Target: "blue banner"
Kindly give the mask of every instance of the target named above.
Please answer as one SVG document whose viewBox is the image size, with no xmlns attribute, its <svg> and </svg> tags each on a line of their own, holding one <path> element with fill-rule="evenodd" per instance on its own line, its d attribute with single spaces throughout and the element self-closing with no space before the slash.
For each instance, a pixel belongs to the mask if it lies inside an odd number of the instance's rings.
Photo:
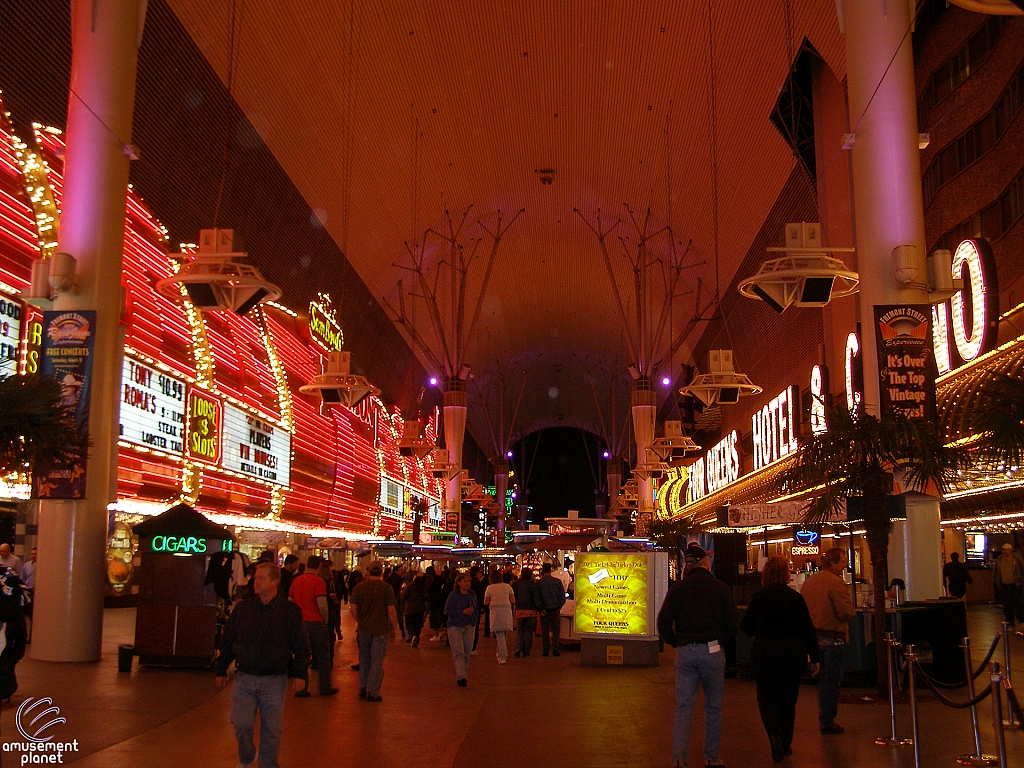
<svg viewBox="0 0 1024 768">
<path fill-rule="evenodd" d="M 62 390 L 62 404 L 73 411 L 75 424 L 82 438 L 81 449 L 68 466 L 57 468 L 47 474 L 35 477 L 33 497 L 38 498 L 65 499 L 80 499 L 85 497 L 88 450 L 85 438 L 89 430 L 89 416 L 96 316 L 95 310 L 81 311 L 46 311 L 43 318 L 43 337 L 40 373 L 57 378 Z"/>
</svg>

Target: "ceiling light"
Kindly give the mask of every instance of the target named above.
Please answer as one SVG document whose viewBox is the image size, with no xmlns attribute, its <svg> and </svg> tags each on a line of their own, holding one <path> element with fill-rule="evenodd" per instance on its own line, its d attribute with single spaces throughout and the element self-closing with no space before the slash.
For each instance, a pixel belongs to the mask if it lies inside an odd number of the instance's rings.
<svg viewBox="0 0 1024 768">
<path fill-rule="evenodd" d="M 242 261 L 247 254 L 235 251 L 234 230 L 213 229 L 201 231 L 198 251 L 173 275 L 157 282 L 156 290 L 166 297 L 179 302 L 186 298 L 200 311 L 229 310 L 239 315 L 245 315 L 258 304 L 278 299 L 283 293 L 279 287 L 265 280 L 256 268 Z"/>
<path fill-rule="evenodd" d="M 748 376 L 734 371 L 732 350 L 711 350 L 709 354 L 709 373 L 695 376 L 689 385 L 680 388 L 679 392 L 684 395 L 694 396 L 707 406 L 719 404 L 734 404 L 743 396 L 759 394 L 763 389 L 752 383 Z"/>
<path fill-rule="evenodd" d="M 780 248 L 768 248 L 768 252 L 781 252 L 786 256 L 765 261 L 755 275 L 741 282 L 737 288 L 743 296 L 762 300 L 779 314 L 792 305 L 800 307 L 825 307 L 831 300 L 854 294 L 858 290 L 859 274 L 848 269 L 841 260 L 827 255 L 827 252 L 853 252 L 853 248 L 836 248 L 824 246 L 820 243 L 819 224 L 802 222 L 785 224 L 785 245 Z"/>
<path fill-rule="evenodd" d="M 352 409 L 367 396 L 380 394 L 380 390 L 374 386 L 363 376 L 350 374 L 350 352 L 330 352 L 325 372 L 315 377 L 311 383 L 298 388 L 301 393 L 318 395 L 325 405 L 343 405 Z"/>
</svg>

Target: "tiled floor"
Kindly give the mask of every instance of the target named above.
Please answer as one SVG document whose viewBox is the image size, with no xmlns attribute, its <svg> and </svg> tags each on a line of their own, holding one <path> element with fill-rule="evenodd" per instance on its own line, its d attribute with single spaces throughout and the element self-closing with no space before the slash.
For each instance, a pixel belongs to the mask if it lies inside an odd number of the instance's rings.
<svg viewBox="0 0 1024 768">
<path fill-rule="evenodd" d="M 356 653 L 350 626 L 346 624 L 346 640 L 338 646 L 334 681 L 342 692 L 334 698 L 287 699 L 281 763 L 284 768 L 322 768 L 346 766 L 515 767 L 668 766 L 671 753 L 672 651 L 665 653 L 658 669 L 581 668 L 577 652 L 566 651 L 558 658 L 511 659 L 505 667 L 494 663 L 494 640 L 481 639 L 480 654 L 472 659 L 469 688 L 456 688 L 450 656 L 443 644 L 425 642 L 416 650 L 400 642 L 389 647 L 381 705 L 358 701 L 356 673 L 348 669 Z M 116 671 L 116 648 L 133 634 L 134 611 L 108 611 L 104 660 L 98 664 L 52 664 L 26 659 L 18 668 L 21 689 L 0 714 L 0 742 L 14 739 L 14 711 L 27 696 L 51 696 L 67 719 L 59 738 L 77 738 L 81 751 L 64 759 L 81 768 L 125 766 L 235 766 L 235 745 L 228 719 L 229 693 L 217 691 L 209 672 L 138 669 L 129 676 Z M 816 728 L 816 687 L 802 688 L 794 753 L 783 765 L 806 767 L 913 766 L 912 749 L 882 749 L 871 742 L 888 731 L 888 707 L 881 703 L 854 703 L 863 691 L 846 691 L 838 720 L 848 731 L 839 737 L 821 737 Z M 737 679 L 726 682 L 722 759 L 731 768 L 772 765 L 757 712 L 753 682 Z M 972 750 L 969 711 L 948 709 L 928 696 L 920 705 L 922 766 L 952 766 L 957 755 Z M 987 648 L 1000 619 L 998 609 L 980 608 L 969 611 L 974 646 Z M 1009 765 L 1024 768 L 1024 733 L 1007 732 Z M 990 704 L 979 707 L 985 750 L 993 749 Z M 1019 689 L 1024 689 L 1024 640 L 1016 639 L 1014 650 Z M 691 765 L 700 766 L 700 726 L 694 736 Z M 901 730 L 910 732 L 909 708 L 900 704 Z M 2 755 L 3 765 L 17 765 L 15 755 Z"/>
</svg>

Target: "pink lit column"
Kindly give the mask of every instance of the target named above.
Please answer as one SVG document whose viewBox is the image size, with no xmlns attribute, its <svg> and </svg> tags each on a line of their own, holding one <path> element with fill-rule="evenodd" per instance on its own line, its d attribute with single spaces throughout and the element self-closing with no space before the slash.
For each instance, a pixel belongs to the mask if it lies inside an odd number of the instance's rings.
<svg viewBox="0 0 1024 768">
<path fill-rule="evenodd" d="M 449 379 L 446 383 L 446 388 L 443 394 L 443 407 L 445 446 L 448 451 L 450 463 L 461 469 L 468 400 L 465 383 L 457 379 Z M 456 513 L 460 522 L 457 533 L 461 535 L 461 474 L 457 474 L 448 481 L 446 504 L 446 514 Z"/>
<path fill-rule="evenodd" d="M 894 280 L 891 253 L 899 245 L 915 246 L 920 283 L 927 283 L 926 252 L 912 46 L 909 30 L 911 22 L 909 3 L 890 0 L 846 0 L 844 6 L 850 118 L 856 136 L 852 151 L 857 259 L 861 282 L 859 298 L 863 333 L 861 341 L 867 411 L 879 413 L 879 381 L 873 318 L 874 305 L 904 302 L 928 304 L 927 289 L 901 289 Z M 890 552 L 890 577 L 904 577 L 907 584 L 909 599 L 937 598 L 942 594 L 940 520 L 938 499 L 908 497 L 908 520 L 896 527 Z"/>
<path fill-rule="evenodd" d="M 500 458 L 494 462 L 495 498 L 499 506 L 497 520 L 498 546 L 504 546 L 504 534 L 506 526 L 506 503 L 509 475 L 509 464 L 506 459 Z"/>
<path fill-rule="evenodd" d="M 40 503 L 37 576 L 35 597 L 32 657 L 40 660 L 70 662 L 99 660 L 101 654 L 105 540 L 107 528 L 107 505 L 116 498 L 119 392 L 124 337 L 120 325 L 122 259 L 129 160 L 124 148 L 131 142 L 138 46 L 141 41 L 145 2 L 140 0 L 72 0 L 72 55 L 63 200 L 58 248 L 77 259 L 78 289 L 55 300 L 54 310 L 92 309 L 97 311 L 90 421 L 90 449 L 85 500 L 49 500 Z"/>
<path fill-rule="evenodd" d="M 645 377 L 635 382 L 631 395 L 631 410 L 637 455 L 637 463 L 642 464 L 648 461 L 647 450 L 655 438 L 656 412 L 656 393 L 650 387 L 650 381 Z M 653 498 L 653 482 L 649 479 L 638 478 L 638 528 L 644 529 L 653 516 L 654 505 Z M 644 535 L 646 530 L 638 530 L 638 534 Z"/>
</svg>

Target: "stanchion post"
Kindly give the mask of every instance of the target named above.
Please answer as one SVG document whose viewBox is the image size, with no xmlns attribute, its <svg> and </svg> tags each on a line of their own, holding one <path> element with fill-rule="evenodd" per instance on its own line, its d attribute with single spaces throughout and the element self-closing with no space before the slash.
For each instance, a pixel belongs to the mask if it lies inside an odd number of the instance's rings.
<svg viewBox="0 0 1024 768">
<path fill-rule="evenodd" d="M 892 632 L 886 632 L 885 639 L 887 647 L 888 673 L 889 698 L 891 721 L 891 737 L 879 737 L 874 740 L 876 744 L 882 746 L 906 746 L 912 743 L 912 739 L 900 739 L 897 735 L 896 701 L 897 679 L 896 650 L 897 642 Z"/>
<path fill-rule="evenodd" d="M 998 766 L 998 758 L 982 753 L 980 730 L 977 708 L 976 704 L 970 707 L 972 722 L 975 747 L 975 753 L 967 755 L 962 755 L 957 758 L 957 764 L 965 766 Z M 973 664 L 971 654 L 970 637 L 964 637 L 961 646 L 963 650 L 966 669 L 968 698 L 972 700 L 975 696 L 975 690 L 973 674 Z"/>
<path fill-rule="evenodd" d="M 1000 768 L 1007 768 L 1007 761 L 1001 702 L 1001 690 L 1002 678 L 998 662 L 990 662 L 990 671 L 991 698 L 993 703 L 993 724 Z"/>
<path fill-rule="evenodd" d="M 1003 677 L 1012 687 L 1011 647 L 1010 642 L 1013 632 L 1008 622 L 1002 622 L 1002 635 L 1004 654 Z M 1022 727 L 1021 723 L 1016 722 L 1013 708 L 1009 701 L 1009 697 L 1007 695 L 1007 709 L 1006 718 L 1003 722 L 1004 729 L 1018 729 Z"/>
<path fill-rule="evenodd" d="M 913 644 L 907 644 L 905 654 L 908 665 L 909 692 L 910 698 L 912 722 L 912 740 L 914 751 L 914 762 L 915 768 L 921 768 L 918 710 L 916 692 L 916 675 L 917 653 Z"/>
</svg>

